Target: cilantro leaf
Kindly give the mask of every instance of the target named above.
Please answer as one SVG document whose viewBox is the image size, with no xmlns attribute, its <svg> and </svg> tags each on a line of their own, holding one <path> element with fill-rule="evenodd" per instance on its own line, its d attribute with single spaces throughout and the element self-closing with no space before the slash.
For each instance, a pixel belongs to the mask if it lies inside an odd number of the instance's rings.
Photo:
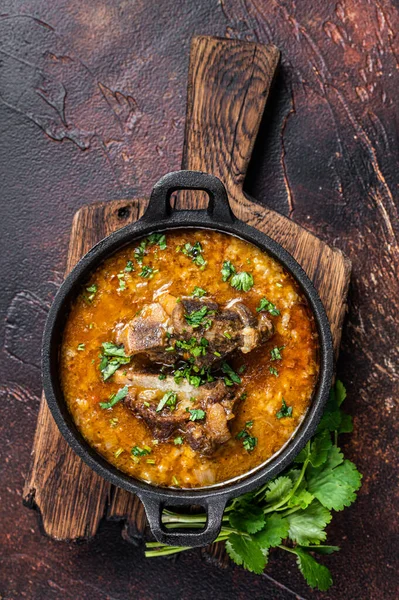
<svg viewBox="0 0 399 600">
<path fill-rule="evenodd" d="M 279 476 L 268 483 L 267 487 L 267 491 L 265 495 L 265 498 L 268 503 L 272 503 L 276 502 L 280 500 L 288 494 L 291 490 L 293 486 L 292 480 L 287 476 Z"/>
<path fill-rule="evenodd" d="M 203 250 L 200 242 L 198 241 L 193 245 L 189 244 L 191 243 L 186 243 L 181 250 L 183 254 L 190 257 L 195 264 L 203 269 L 207 265 L 207 261 L 204 258 L 202 254 Z"/>
<path fill-rule="evenodd" d="M 276 414 L 277 419 L 292 417 L 292 414 L 293 410 L 292 406 L 288 406 L 284 398 L 282 398 L 282 406 L 281 408 Z"/>
<path fill-rule="evenodd" d="M 356 500 L 356 493 L 361 484 L 361 475 L 357 470 L 355 465 L 350 460 L 343 460 L 343 455 L 336 446 L 332 446 L 325 464 L 317 468 L 312 467 L 308 469 L 307 475 L 308 489 L 326 508 L 338 511 L 343 510 L 345 506 L 349 506 Z"/>
<path fill-rule="evenodd" d="M 307 490 L 303 488 L 298 491 L 289 499 L 288 503 L 288 507 L 300 506 L 303 509 L 307 508 L 313 501 L 315 497 Z"/>
<path fill-rule="evenodd" d="M 305 509 L 297 511 L 287 515 L 286 518 L 289 524 L 289 538 L 300 544 L 307 545 L 311 543 L 318 543 L 326 539 L 325 527 L 331 520 L 331 515 L 329 511 L 316 500 Z"/>
<path fill-rule="evenodd" d="M 130 357 L 126 356 L 123 344 L 122 346 L 118 346 L 111 342 L 103 342 L 102 345 L 103 353 L 101 356 L 100 366 L 99 367 L 103 377 L 104 381 L 108 380 L 116 371 L 122 364 L 128 364 L 130 361 Z"/>
<path fill-rule="evenodd" d="M 167 391 L 162 398 L 159 403 L 156 409 L 156 413 L 162 411 L 165 406 L 168 407 L 172 411 L 173 411 L 176 405 L 177 401 L 177 393 L 172 391 Z"/>
<path fill-rule="evenodd" d="M 147 241 L 149 245 L 153 245 L 158 244 L 161 250 L 165 250 L 167 247 L 165 234 L 157 233 L 152 233 L 154 234 L 150 234 L 147 238 Z"/>
<path fill-rule="evenodd" d="M 328 430 L 324 430 L 324 431 L 317 435 L 314 439 L 311 444 L 311 449 L 309 457 L 310 462 L 313 467 L 318 467 L 325 463 L 332 445 L 330 433 Z"/>
<path fill-rule="evenodd" d="M 246 538 L 234 533 L 231 533 L 226 544 L 226 550 L 231 559 L 238 565 L 242 565 L 248 570 L 258 574 L 262 573 L 267 563 L 267 557 L 258 544 L 251 539 Z"/>
<path fill-rule="evenodd" d="M 327 591 L 333 582 L 329 569 L 315 560 L 309 553 L 302 549 L 296 548 L 292 550 L 297 556 L 297 565 L 309 586 L 313 588 L 317 588 L 321 591 Z"/>
<path fill-rule="evenodd" d="M 277 546 L 288 536 L 289 525 L 288 521 L 278 514 L 274 513 L 267 518 L 263 529 L 256 534 L 253 539 L 259 544 L 262 549 L 266 549 Z"/>
<path fill-rule="evenodd" d="M 104 342 L 103 344 L 102 342 L 103 351 L 104 355 L 108 356 L 121 357 L 126 357 L 125 350 L 123 344 L 118 346 L 111 342 Z"/>
<path fill-rule="evenodd" d="M 128 386 L 126 386 L 122 388 L 115 394 L 111 395 L 111 396 L 108 402 L 100 402 L 99 404 L 102 409 L 107 409 L 111 408 L 126 397 L 128 393 Z"/>
<path fill-rule="evenodd" d="M 262 508 L 248 502 L 240 502 L 229 515 L 229 521 L 231 526 L 235 529 L 251 534 L 255 533 L 262 529 L 265 524 L 265 516 Z"/>
<path fill-rule="evenodd" d="M 224 261 L 223 264 L 221 271 L 222 277 L 222 281 L 225 282 L 233 275 L 237 272 L 234 266 L 231 262 L 232 261 Z"/>
<path fill-rule="evenodd" d="M 351 433 L 353 430 L 353 421 L 351 416 L 345 413 L 341 413 L 341 422 L 338 431 L 338 433 Z"/>
<path fill-rule="evenodd" d="M 195 286 L 193 290 L 192 295 L 194 297 L 200 298 L 207 295 L 208 294 L 207 291 L 200 287 L 196 286 Z"/>
<path fill-rule="evenodd" d="M 186 408 L 186 411 L 190 413 L 190 417 L 189 420 L 192 421 L 202 420 L 205 418 L 206 414 L 202 409 L 192 409 Z"/>
<path fill-rule="evenodd" d="M 187 313 L 184 315 L 187 323 L 195 329 L 201 326 L 208 330 L 211 326 L 213 322 L 209 319 L 204 317 L 213 316 L 215 312 L 211 310 L 205 305 L 199 309 L 188 314 Z"/>
<path fill-rule="evenodd" d="M 233 275 L 230 281 L 230 285 L 234 288 L 239 291 L 243 291 L 248 292 L 252 288 L 254 284 L 254 280 L 252 275 L 247 272 L 241 272 Z"/>
<path fill-rule="evenodd" d="M 239 385 L 243 382 L 242 381 L 238 374 L 237 374 L 227 362 L 223 362 L 221 367 L 223 372 L 226 376 L 224 379 L 224 381 L 227 386 L 232 386 L 234 383 Z"/>
<path fill-rule="evenodd" d="M 257 312 L 261 312 L 263 311 L 267 312 L 273 316 L 277 316 L 280 315 L 280 312 L 275 305 L 264 297 L 260 300 L 258 307 L 256 309 Z"/>
<path fill-rule="evenodd" d="M 342 403 L 345 399 L 347 394 L 346 393 L 346 389 L 342 382 L 339 380 L 337 380 L 335 385 L 335 389 L 336 399 L 338 406 L 341 406 Z"/>
<path fill-rule="evenodd" d="M 149 448 L 141 448 L 138 446 L 134 446 L 131 451 L 131 454 L 136 457 L 139 457 L 147 455 L 151 453 L 151 449 Z"/>
<path fill-rule="evenodd" d="M 327 555 L 331 554 L 340 550 L 341 549 L 337 546 L 327 545 L 316 545 L 312 546 L 307 546 L 302 548 L 305 550 L 310 550 L 315 553 L 323 555 Z"/>
</svg>

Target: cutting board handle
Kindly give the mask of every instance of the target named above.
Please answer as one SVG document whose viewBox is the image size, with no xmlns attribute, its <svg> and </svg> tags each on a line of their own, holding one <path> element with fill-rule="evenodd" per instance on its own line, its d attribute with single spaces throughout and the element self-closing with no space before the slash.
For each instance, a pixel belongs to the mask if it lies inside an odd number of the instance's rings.
<svg viewBox="0 0 399 600">
<path fill-rule="evenodd" d="M 226 39 L 207 36 L 197 36 L 192 39 L 190 53 L 186 123 L 183 162 L 183 169 L 203 171 L 218 176 L 226 187 L 229 195 L 233 200 L 242 194 L 242 187 L 266 102 L 279 59 L 279 50 L 273 45 L 265 45 L 233 39 Z M 194 197 L 190 203 L 196 209 Z"/>
</svg>

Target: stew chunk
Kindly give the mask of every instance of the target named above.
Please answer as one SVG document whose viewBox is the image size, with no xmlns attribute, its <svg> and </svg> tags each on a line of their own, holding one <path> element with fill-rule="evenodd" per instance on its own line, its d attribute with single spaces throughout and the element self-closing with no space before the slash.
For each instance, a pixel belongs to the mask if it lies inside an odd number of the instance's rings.
<svg viewBox="0 0 399 600">
<path fill-rule="evenodd" d="M 140 314 L 127 324 L 120 334 L 119 341 L 124 344 L 126 355 L 144 354 L 153 361 L 171 365 L 179 358 L 187 359 L 194 356 L 198 365 L 208 367 L 236 350 L 246 354 L 269 339 L 273 333 L 273 325 L 265 312 L 255 316 L 242 302 L 234 300 L 222 309 L 217 303 L 210 300 L 184 297 L 179 301 L 167 293 L 156 302 L 144 307 Z"/>
</svg>

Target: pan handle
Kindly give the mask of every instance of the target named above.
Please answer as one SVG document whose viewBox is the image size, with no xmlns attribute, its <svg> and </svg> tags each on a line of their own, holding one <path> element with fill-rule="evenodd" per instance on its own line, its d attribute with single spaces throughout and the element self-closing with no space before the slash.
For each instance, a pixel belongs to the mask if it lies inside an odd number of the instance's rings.
<svg viewBox="0 0 399 600">
<path fill-rule="evenodd" d="M 187 531 L 168 529 L 162 524 L 162 514 L 164 506 L 186 506 L 188 502 L 181 498 L 175 497 L 168 498 L 165 503 L 159 498 L 152 496 L 142 495 L 140 498 L 144 504 L 145 510 L 151 531 L 158 542 L 172 546 L 201 547 L 214 542 L 220 532 L 223 514 L 227 499 L 220 496 L 206 499 L 196 502 L 206 510 L 207 521 L 204 530 L 193 531 L 193 529 Z M 189 505 L 194 504 L 190 501 Z"/>
<path fill-rule="evenodd" d="M 154 186 L 147 209 L 142 218 L 142 220 L 149 222 L 166 218 L 172 214 L 173 210 L 170 203 L 170 197 L 174 191 L 187 189 L 190 190 L 201 190 L 206 192 L 209 197 L 209 202 L 206 211 L 210 218 L 218 222 L 227 223 L 233 223 L 235 219 L 230 207 L 226 190 L 222 182 L 216 176 L 206 173 L 198 171 L 181 170 L 169 173 L 162 177 Z"/>
</svg>

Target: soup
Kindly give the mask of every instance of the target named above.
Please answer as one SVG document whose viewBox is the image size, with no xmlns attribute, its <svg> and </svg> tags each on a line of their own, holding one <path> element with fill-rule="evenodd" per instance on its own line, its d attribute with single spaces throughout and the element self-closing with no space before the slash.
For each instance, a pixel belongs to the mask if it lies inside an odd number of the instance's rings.
<svg viewBox="0 0 399 600">
<path fill-rule="evenodd" d="M 155 485 L 188 488 L 214 485 L 245 474 L 265 462 L 281 449 L 296 431 L 310 405 L 318 376 L 318 339 L 314 319 L 299 285 L 280 263 L 254 245 L 233 236 L 213 231 L 186 228 L 152 235 L 118 251 L 97 268 L 71 307 L 64 331 L 61 352 L 61 382 L 66 403 L 80 432 L 93 448 L 124 473 Z"/>
</svg>

